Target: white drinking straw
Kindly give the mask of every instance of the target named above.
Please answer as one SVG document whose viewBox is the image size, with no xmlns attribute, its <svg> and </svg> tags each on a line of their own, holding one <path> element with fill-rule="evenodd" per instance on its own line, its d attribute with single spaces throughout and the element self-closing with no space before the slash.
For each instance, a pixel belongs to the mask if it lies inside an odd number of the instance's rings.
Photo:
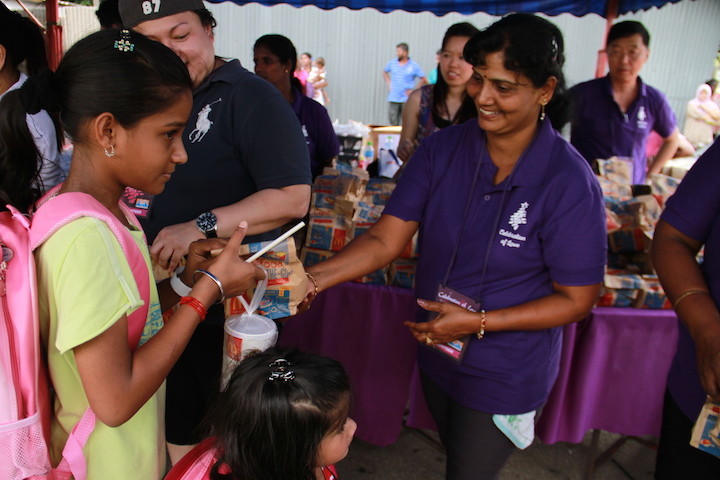
<svg viewBox="0 0 720 480">
<path fill-rule="evenodd" d="M 266 246 L 254 254 L 245 261 L 247 262 L 251 262 L 255 260 L 274 247 L 287 238 L 300 229 L 305 226 L 305 222 L 301 221 L 289 230 L 284 233 Z"/>
</svg>

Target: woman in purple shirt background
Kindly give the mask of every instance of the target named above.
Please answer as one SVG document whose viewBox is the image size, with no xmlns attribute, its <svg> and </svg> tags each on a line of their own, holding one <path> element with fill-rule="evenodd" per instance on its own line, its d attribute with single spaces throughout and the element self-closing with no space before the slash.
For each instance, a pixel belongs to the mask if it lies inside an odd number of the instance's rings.
<svg viewBox="0 0 720 480">
<path fill-rule="evenodd" d="M 378 222 L 333 257 L 308 269 L 311 278 L 306 305 L 320 292 L 341 282 L 358 278 L 393 261 L 419 229 L 419 259 L 416 276 L 417 322 L 406 322 L 411 334 L 419 341 L 418 360 L 425 396 L 447 451 L 447 479 L 496 479 L 511 453 L 532 443 L 535 415 L 543 406 L 557 375 L 562 337 L 561 326 L 584 319 L 598 297 L 606 256 L 605 209 L 599 185 L 586 161 L 558 134 L 569 115 L 563 71 L 563 37 L 556 25 L 531 14 L 508 15 L 473 37 L 465 46 L 464 57 L 474 68 L 467 88 L 476 105 L 479 117 L 435 133 L 420 144 Z M 447 301 L 467 304 L 465 309 Z"/>
<path fill-rule="evenodd" d="M 330 165 L 333 158 L 338 155 L 340 149 L 339 142 L 326 109 L 322 105 L 303 94 L 303 89 L 301 83 L 294 75 L 296 69 L 297 57 L 296 49 L 290 40 L 282 35 L 272 34 L 259 37 L 254 46 L 254 53 L 255 73 L 275 86 L 290 103 L 302 126 L 302 130 L 309 149 L 313 179 L 322 173 L 323 168 Z"/>
<path fill-rule="evenodd" d="M 677 351 L 669 372 L 663 411 L 662 426 L 656 465 L 655 478 L 661 480 L 684 478 L 702 479 L 717 478 L 720 473 L 720 459 L 689 445 L 693 426 L 699 415 L 707 395 L 720 403 L 720 249 L 720 191 L 717 187 L 717 180 L 720 173 L 720 142 L 716 142 L 699 158 L 668 202 L 655 231 L 651 252 L 654 266 L 665 290 L 680 320 Z M 696 256 L 704 244 L 704 261 L 699 265 Z"/>
</svg>

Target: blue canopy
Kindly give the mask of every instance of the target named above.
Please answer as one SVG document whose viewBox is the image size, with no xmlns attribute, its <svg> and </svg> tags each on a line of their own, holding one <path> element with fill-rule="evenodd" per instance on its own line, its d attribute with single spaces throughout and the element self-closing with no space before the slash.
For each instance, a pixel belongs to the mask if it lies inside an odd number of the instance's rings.
<svg viewBox="0 0 720 480">
<path fill-rule="evenodd" d="M 296 7 L 311 5 L 327 10 L 342 7 L 354 10 L 370 8 L 386 13 L 396 10 L 411 12 L 431 12 L 439 16 L 454 12 L 462 14 L 470 14 L 481 12 L 497 16 L 513 12 L 522 12 L 541 13 L 552 16 L 567 13 L 578 16 L 594 13 L 604 18 L 611 17 L 676 2 L 681 0 L 491 0 L 261 0 L 255 1 L 231 0 L 240 5 L 249 3 L 258 3 L 269 6 L 287 4 Z M 608 11 L 608 4 L 617 5 L 617 11 Z M 220 3 L 226 0 L 208 0 L 213 3 Z"/>
</svg>

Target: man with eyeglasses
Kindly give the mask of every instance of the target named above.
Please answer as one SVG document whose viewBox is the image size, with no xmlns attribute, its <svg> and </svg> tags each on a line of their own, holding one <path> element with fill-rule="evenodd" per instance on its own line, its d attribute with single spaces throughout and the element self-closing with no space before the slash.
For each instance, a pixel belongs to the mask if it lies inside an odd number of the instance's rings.
<svg viewBox="0 0 720 480">
<path fill-rule="evenodd" d="M 653 174 L 660 173 L 665 163 L 674 155 L 680 141 L 676 118 L 665 95 L 657 89 L 644 83 L 638 74 L 649 58 L 649 33 L 639 21 L 625 21 L 613 25 L 608 33 L 606 44 L 609 72 L 607 76 L 578 84 L 570 90 L 574 104 L 571 128 L 571 142 L 593 167 L 596 159 L 605 159 L 615 156 L 627 160 L 632 166 L 632 184 L 646 184 L 646 178 Z M 653 129 L 663 137 L 663 144 L 649 166 L 646 149 L 648 138 Z"/>
</svg>

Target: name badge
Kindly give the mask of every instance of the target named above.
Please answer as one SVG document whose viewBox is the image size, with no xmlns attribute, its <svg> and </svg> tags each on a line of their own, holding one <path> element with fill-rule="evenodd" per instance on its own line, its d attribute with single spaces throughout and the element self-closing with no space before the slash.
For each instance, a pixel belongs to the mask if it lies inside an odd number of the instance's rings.
<svg viewBox="0 0 720 480">
<path fill-rule="evenodd" d="M 435 301 L 443 303 L 452 303 L 473 312 L 478 312 L 481 308 L 481 303 L 460 293 L 448 286 L 440 284 L 436 294 Z M 439 353 L 461 364 L 464 354 L 466 346 L 471 336 L 466 336 L 462 338 L 448 343 L 429 345 L 422 344 L 427 348 L 430 348 Z M 430 312 L 429 321 L 437 317 L 438 312 Z"/>
<path fill-rule="evenodd" d="M 154 195 L 130 187 L 126 187 L 121 199 L 138 218 L 148 218 Z"/>
</svg>

